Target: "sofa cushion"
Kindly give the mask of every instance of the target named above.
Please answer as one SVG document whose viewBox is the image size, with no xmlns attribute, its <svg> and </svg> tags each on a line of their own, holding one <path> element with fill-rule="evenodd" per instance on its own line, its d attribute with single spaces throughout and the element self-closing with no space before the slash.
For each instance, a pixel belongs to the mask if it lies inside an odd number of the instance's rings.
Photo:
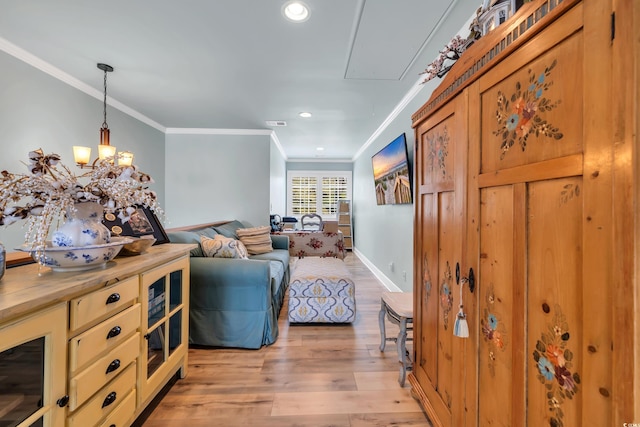
<svg viewBox="0 0 640 427">
<path fill-rule="evenodd" d="M 197 230 L 194 231 L 201 236 L 204 236 L 210 238 L 215 238 L 215 236 L 220 235 L 211 227 L 208 227 Z"/>
<path fill-rule="evenodd" d="M 172 232 L 168 232 L 167 234 L 171 243 L 182 243 L 186 244 L 193 243 L 198 246 L 190 251 L 190 255 L 193 257 L 204 257 L 204 254 L 200 245 L 200 236 L 197 232 L 191 231 L 176 231 Z"/>
<path fill-rule="evenodd" d="M 200 236 L 202 250 L 205 256 L 219 258 L 232 258 L 247 259 L 247 251 L 241 241 L 223 236 L 218 234 L 213 239 L 205 236 Z"/>
<path fill-rule="evenodd" d="M 239 238 L 235 231 L 241 228 L 245 228 L 245 225 L 239 221 L 234 220 L 232 221 L 212 228 L 218 233 L 226 237 L 235 238 Z"/>
<path fill-rule="evenodd" d="M 270 226 L 261 226 L 259 227 L 237 229 L 236 232 L 240 240 L 246 247 L 249 254 L 253 255 L 267 253 L 273 251 L 270 235 Z"/>
<path fill-rule="evenodd" d="M 272 297 L 275 297 L 284 277 L 285 271 L 283 266 L 280 262 L 276 261 L 270 261 L 270 271 L 271 277 L 274 281 L 275 286 L 272 287 Z"/>
<path fill-rule="evenodd" d="M 288 267 L 289 263 L 290 256 L 288 250 L 280 249 L 274 249 L 273 251 L 266 253 L 262 254 L 250 255 L 250 259 L 273 261 L 279 261 L 285 268 Z"/>
</svg>

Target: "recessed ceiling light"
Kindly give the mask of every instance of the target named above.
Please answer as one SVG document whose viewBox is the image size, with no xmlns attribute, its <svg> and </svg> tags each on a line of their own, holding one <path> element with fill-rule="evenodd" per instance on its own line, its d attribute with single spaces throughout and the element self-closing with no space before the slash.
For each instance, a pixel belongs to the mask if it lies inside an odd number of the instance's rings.
<svg viewBox="0 0 640 427">
<path fill-rule="evenodd" d="M 324 151 L 324 147 L 317 147 L 316 150 L 319 151 Z"/>
<path fill-rule="evenodd" d="M 313 115 L 309 112 L 300 112 L 299 115 L 300 117 L 305 118 L 309 118 Z"/>
<path fill-rule="evenodd" d="M 284 16 L 291 21 L 296 22 L 304 22 L 309 18 L 310 14 L 310 10 L 308 6 L 304 3 L 300 1 L 290 1 L 285 3 L 282 9 Z"/>
</svg>

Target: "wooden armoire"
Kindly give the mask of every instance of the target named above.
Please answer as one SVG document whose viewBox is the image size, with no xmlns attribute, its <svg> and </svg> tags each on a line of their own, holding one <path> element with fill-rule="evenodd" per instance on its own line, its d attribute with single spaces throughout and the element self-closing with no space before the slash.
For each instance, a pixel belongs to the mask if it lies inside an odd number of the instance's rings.
<svg viewBox="0 0 640 427">
<path fill-rule="evenodd" d="M 640 57 L 640 0 L 536 0 L 524 4 L 509 20 L 475 42 L 453 66 L 426 104 L 412 116 L 415 131 L 414 366 L 408 382 L 434 426 L 532 426 L 621 426 L 640 422 L 640 352 L 638 270 L 638 156 Z M 467 322 L 469 337 L 453 331 Z M 464 318 L 458 318 L 461 294 Z"/>
</svg>

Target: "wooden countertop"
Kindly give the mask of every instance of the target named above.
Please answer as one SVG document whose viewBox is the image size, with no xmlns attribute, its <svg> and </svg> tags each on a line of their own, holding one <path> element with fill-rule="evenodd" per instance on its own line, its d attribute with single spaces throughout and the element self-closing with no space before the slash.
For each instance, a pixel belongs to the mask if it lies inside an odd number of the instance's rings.
<svg viewBox="0 0 640 427">
<path fill-rule="evenodd" d="M 169 243 L 150 247 L 143 255 L 124 257 L 117 257 L 103 267 L 85 271 L 75 272 L 53 272 L 49 267 L 43 267 L 38 264 L 33 264 L 7 269 L 4 276 L 0 281 L 0 325 L 12 319 L 29 313 L 59 302 L 63 302 L 83 294 L 117 282 L 183 256 L 188 256 L 190 250 L 195 248 L 196 244 L 173 244 Z"/>
</svg>

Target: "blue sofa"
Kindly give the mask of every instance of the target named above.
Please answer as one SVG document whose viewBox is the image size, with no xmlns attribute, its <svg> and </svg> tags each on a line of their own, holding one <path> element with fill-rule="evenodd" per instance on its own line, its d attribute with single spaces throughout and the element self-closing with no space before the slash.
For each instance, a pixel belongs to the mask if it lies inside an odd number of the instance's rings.
<svg viewBox="0 0 640 427">
<path fill-rule="evenodd" d="M 265 254 L 251 255 L 246 259 L 213 258 L 205 256 L 200 245 L 200 235 L 212 238 L 217 234 L 237 238 L 235 231 L 239 228 L 248 228 L 252 226 L 236 220 L 219 225 L 211 226 L 199 226 L 167 232 L 170 241 L 174 243 L 196 243 L 199 247 L 191 251 L 190 266 L 190 313 L 189 342 L 194 345 L 256 349 L 274 343 L 278 336 L 278 317 L 290 279 L 289 262 L 289 241 L 287 236 L 271 236 L 273 251 Z"/>
</svg>

